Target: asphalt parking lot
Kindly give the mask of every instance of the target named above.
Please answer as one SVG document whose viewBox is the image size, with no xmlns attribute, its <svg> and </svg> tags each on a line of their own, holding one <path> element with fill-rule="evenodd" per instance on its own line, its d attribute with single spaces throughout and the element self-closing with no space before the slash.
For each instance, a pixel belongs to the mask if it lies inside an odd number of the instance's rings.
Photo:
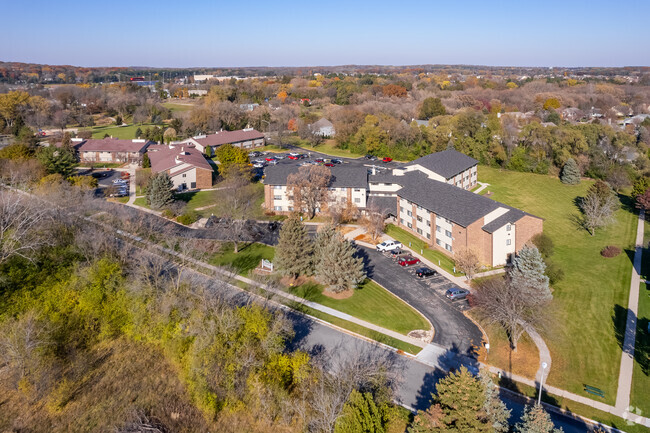
<svg viewBox="0 0 650 433">
<path fill-rule="evenodd" d="M 388 255 L 366 247 L 359 246 L 359 251 L 366 261 L 366 269 L 368 276 L 421 312 L 433 324 L 435 331 L 433 342 L 455 352 L 467 355 L 473 355 L 473 347 L 480 346 L 482 339 L 482 334 L 478 327 L 464 315 L 463 311 L 469 308 L 468 302 L 464 300 L 450 301 L 445 296 L 446 290 L 456 286 L 451 282 L 439 274 L 422 280 L 415 275 L 416 268 L 424 266 L 420 264 L 403 267 L 397 264 L 395 260 Z"/>
</svg>

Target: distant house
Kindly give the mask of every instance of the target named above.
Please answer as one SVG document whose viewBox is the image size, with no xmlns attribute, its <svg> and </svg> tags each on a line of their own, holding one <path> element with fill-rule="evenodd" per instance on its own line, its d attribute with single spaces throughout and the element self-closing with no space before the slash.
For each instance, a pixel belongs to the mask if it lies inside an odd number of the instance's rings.
<svg viewBox="0 0 650 433">
<path fill-rule="evenodd" d="M 566 121 L 573 122 L 579 121 L 584 115 L 583 111 L 575 107 L 569 107 L 560 110 L 559 113 L 562 119 Z"/>
<path fill-rule="evenodd" d="M 258 103 L 250 103 L 248 104 L 240 104 L 239 106 L 241 110 L 248 111 L 253 111 L 256 107 L 260 107 Z"/>
<path fill-rule="evenodd" d="M 423 126 L 429 126 L 429 122 L 428 120 L 424 120 L 418 119 L 413 118 L 411 121 L 416 123 L 418 127 Z"/>
<path fill-rule="evenodd" d="M 262 133 L 251 128 L 234 131 L 219 131 L 213 134 L 195 136 L 179 142 L 182 144 L 192 144 L 200 151 L 206 153 L 208 148 L 213 152 L 221 145 L 228 144 L 245 149 L 250 149 L 265 146 L 265 138 Z"/>
<path fill-rule="evenodd" d="M 145 152 L 150 145 L 154 144 L 154 142 L 141 139 L 128 140 L 113 138 L 106 138 L 102 139 L 89 139 L 81 141 L 73 138 L 72 145 L 78 150 L 80 161 L 94 163 L 100 162 L 105 163 L 140 163 Z"/>
<path fill-rule="evenodd" d="M 202 153 L 193 146 L 189 145 L 151 145 L 147 153 L 151 163 L 151 168 L 153 173 L 157 173 L 164 172 L 168 173 L 176 189 L 180 190 L 193 189 L 203 189 L 212 187 L 213 173 L 213 169 Z"/>
<path fill-rule="evenodd" d="M 192 97 L 193 96 L 198 96 L 198 97 L 207 95 L 208 91 L 207 90 L 199 89 L 189 89 L 188 92 L 188 96 Z"/>
<path fill-rule="evenodd" d="M 309 125 L 309 129 L 313 134 L 318 135 L 324 137 L 331 137 L 335 136 L 336 132 L 333 123 L 328 120 L 322 117 L 321 119 Z"/>
</svg>

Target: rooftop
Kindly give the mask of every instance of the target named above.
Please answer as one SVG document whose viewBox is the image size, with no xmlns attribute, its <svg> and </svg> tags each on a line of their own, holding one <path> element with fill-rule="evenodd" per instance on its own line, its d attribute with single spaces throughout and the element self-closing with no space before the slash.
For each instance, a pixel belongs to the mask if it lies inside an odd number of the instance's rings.
<svg viewBox="0 0 650 433">
<path fill-rule="evenodd" d="M 430 154 L 405 164 L 404 167 L 407 167 L 418 164 L 448 179 L 478 164 L 477 160 L 455 150 L 452 149 Z"/>
<path fill-rule="evenodd" d="M 263 133 L 251 128 L 250 129 L 246 129 L 234 131 L 220 131 L 213 134 L 192 137 L 193 140 L 204 146 L 219 146 L 225 144 L 236 143 L 244 141 L 259 139 L 264 137 Z"/>
<path fill-rule="evenodd" d="M 95 151 L 118 152 L 143 152 L 149 145 L 154 144 L 154 142 L 140 139 L 128 140 L 113 138 L 105 138 L 103 139 L 87 139 L 78 148 L 80 152 Z"/>
<path fill-rule="evenodd" d="M 336 166 L 330 168 L 332 175 L 330 187 L 345 187 L 366 188 L 367 182 L 367 170 L 356 167 L 346 167 Z M 294 165 L 281 164 L 267 167 L 264 172 L 265 174 L 264 183 L 270 185 L 286 185 L 289 174 L 298 172 L 300 167 Z"/>
<path fill-rule="evenodd" d="M 183 164 L 188 164 L 195 167 L 210 170 L 212 170 L 212 167 L 202 154 L 193 146 L 186 144 L 182 146 L 153 145 L 149 147 L 148 154 L 151 164 L 152 172 L 161 172 Z"/>
</svg>

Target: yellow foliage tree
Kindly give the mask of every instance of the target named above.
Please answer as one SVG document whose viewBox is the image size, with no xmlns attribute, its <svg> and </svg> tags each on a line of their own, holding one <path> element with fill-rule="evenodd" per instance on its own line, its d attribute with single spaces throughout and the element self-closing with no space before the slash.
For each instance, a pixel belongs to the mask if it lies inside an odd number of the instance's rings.
<svg viewBox="0 0 650 433">
<path fill-rule="evenodd" d="M 509 82 L 505 85 L 510 89 L 514 89 L 518 88 L 518 85 L 514 82 Z"/>
<path fill-rule="evenodd" d="M 554 109 L 558 109 L 562 106 L 561 105 L 560 101 L 556 98 L 547 98 L 543 105 L 544 110 Z"/>
<path fill-rule="evenodd" d="M 283 90 L 284 91 L 280 91 L 277 95 L 277 98 L 281 100 L 281 102 L 284 102 L 288 96 L 287 92 Z"/>
</svg>

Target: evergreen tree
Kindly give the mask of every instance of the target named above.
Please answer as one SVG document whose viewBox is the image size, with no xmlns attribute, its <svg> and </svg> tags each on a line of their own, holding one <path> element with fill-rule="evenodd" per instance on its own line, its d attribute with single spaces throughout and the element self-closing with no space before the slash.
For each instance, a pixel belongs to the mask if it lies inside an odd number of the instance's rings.
<svg viewBox="0 0 650 433">
<path fill-rule="evenodd" d="M 556 429 L 548 413 L 543 408 L 541 405 L 536 404 L 533 406 L 527 406 L 521 419 L 521 422 L 516 425 L 515 432 L 520 433 L 562 433 L 562 429 Z"/>
<path fill-rule="evenodd" d="M 562 171 L 561 178 L 560 177 L 562 183 L 575 185 L 580 183 L 580 171 L 576 162 L 573 158 L 569 158 L 566 162 L 563 167 Z"/>
<path fill-rule="evenodd" d="M 77 164 L 77 160 L 74 148 L 69 145 L 58 148 L 54 146 L 43 147 L 37 154 L 38 159 L 43 165 L 49 174 L 60 174 L 65 178 L 66 178 L 72 175 Z"/>
<path fill-rule="evenodd" d="M 650 187 L 650 178 L 646 177 L 641 177 L 635 181 L 633 185 L 632 193 L 632 197 L 636 198 L 637 197 L 645 193 Z"/>
<path fill-rule="evenodd" d="M 151 167 L 151 163 L 147 152 L 145 152 L 143 156 L 142 165 L 143 168 L 149 168 Z"/>
<path fill-rule="evenodd" d="M 418 114 L 419 119 L 429 119 L 433 117 L 446 114 L 446 110 L 444 106 L 439 98 L 429 97 L 424 99 L 419 109 Z"/>
<path fill-rule="evenodd" d="M 280 232 L 274 260 L 275 265 L 280 273 L 284 275 L 295 277 L 301 274 L 311 274 L 312 270 L 313 256 L 313 246 L 312 242 L 309 238 L 305 227 L 297 216 L 291 216 L 282 226 Z"/>
<path fill-rule="evenodd" d="M 319 259 L 315 264 L 315 273 L 318 280 L 322 283 L 328 286 L 330 290 L 336 293 L 355 288 L 359 284 L 365 280 L 366 276 L 364 269 L 364 264 L 362 258 L 354 256 L 356 250 L 352 244 L 344 239 L 336 230 L 328 243 L 317 254 Z"/>
<path fill-rule="evenodd" d="M 531 305 L 543 303 L 550 301 L 552 297 L 549 285 L 549 279 L 545 274 L 546 265 L 538 249 L 533 245 L 525 245 L 520 251 L 513 262 L 513 266 L 509 272 L 510 284 L 517 289 L 529 300 Z"/>
<path fill-rule="evenodd" d="M 457 372 L 452 372 L 446 377 L 440 380 L 436 386 L 436 395 L 433 402 L 441 407 L 442 415 L 439 420 L 442 425 L 438 431 L 445 432 L 471 432 L 475 433 L 490 432 L 492 428 L 491 423 L 484 408 L 486 400 L 485 387 L 463 365 Z"/>
<path fill-rule="evenodd" d="M 321 260 L 324 252 L 326 248 L 330 243 L 333 237 L 335 237 L 337 233 L 336 228 L 331 224 L 327 224 L 321 228 L 318 232 L 316 237 L 314 241 L 314 256 L 313 260 L 315 264 L 318 264 Z"/>
<path fill-rule="evenodd" d="M 355 390 L 350 395 L 340 415 L 335 424 L 334 433 L 385 433 L 387 430 L 387 426 L 390 421 L 392 413 L 391 409 L 386 404 L 378 405 L 375 402 L 371 393 L 361 393 Z"/>
<path fill-rule="evenodd" d="M 151 180 L 146 195 L 148 204 L 150 205 L 152 209 L 160 209 L 173 201 L 173 193 L 172 189 L 174 185 L 171 179 L 167 173 L 162 172 L 155 175 Z"/>
<path fill-rule="evenodd" d="M 511 415 L 511 410 L 506 407 L 504 403 L 500 400 L 497 388 L 487 371 L 483 371 L 480 376 L 480 380 L 485 390 L 486 399 L 483 407 L 486 412 L 489 419 L 491 421 L 494 432 L 499 433 L 507 433 L 509 430 L 509 425 L 508 421 Z"/>
<path fill-rule="evenodd" d="M 135 138 L 138 139 L 143 135 L 142 129 L 139 127 L 138 127 L 135 132 Z"/>
</svg>

